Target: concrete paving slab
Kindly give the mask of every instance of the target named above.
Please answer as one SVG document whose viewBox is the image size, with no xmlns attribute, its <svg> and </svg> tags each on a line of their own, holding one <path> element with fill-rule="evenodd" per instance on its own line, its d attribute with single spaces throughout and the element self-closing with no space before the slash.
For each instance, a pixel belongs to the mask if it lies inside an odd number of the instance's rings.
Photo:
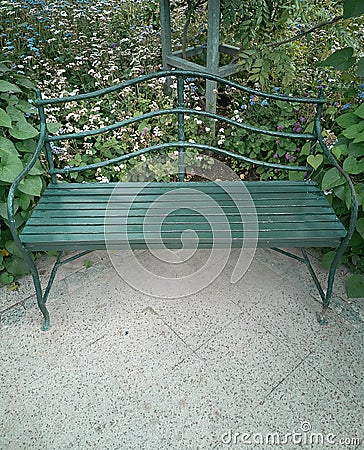
<svg viewBox="0 0 364 450">
<path fill-rule="evenodd" d="M 278 433 L 281 439 L 288 433 L 297 433 L 301 435 L 297 440 L 301 439 L 302 447 L 317 449 L 340 448 L 339 439 L 344 438 L 355 438 L 352 444 L 342 447 L 352 449 L 361 448 L 358 439 L 362 440 L 363 430 L 362 418 L 364 413 L 363 405 L 359 406 L 349 397 L 314 369 L 308 362 L 304 361 L 291 375 L 278 386 L 272 392 L 253 413 L 256 423 L 256 428 L 251 432 L 260 433 L 265 437 L 269 433 Z M 296 448 L 290 436 L 287 448 Z M 323 444 L 320 436 L 311 436 L 318 433 L 323 436 Z M 311 444 L 310 439 L 316 439 Z M 281 448 L 286 447 L 281 444 Z"/>
<path fill-rule="evenodd" d="M 268 252 L 260 250 L 244 277 L 235 284 L 229 283 L 239 252 L 233 251 L 218 278 L 198 293 L 178 299 L 152 297 L 129 286 L 114 270 L 105 252 L 95 252 L 95 263 L 89 268 L 75 264 L 70 272 L 62 274 L 49 300 L 52 323 L 50 331 L 40 332 L 41 318 L 32 292 L 18 304 L 2 313 L 0 337 L 0 450 L 61 449 L 134 450 L 256 448 L 266 449 L 270 447 L 228 443 L 231 433 L 249 431 L 258 433 L 299 431 L 304 421 L 308 421 L 313 432 L 334 433 L 341 437 L 360 437 L 361 444 L 347 448 L 361 448 L 364 437 L 361 423 L 363 414 L 362 325 L 359 320 L 351 320 L 343 305 L 338 303 L 330 313 L 328 328 L 319 326 L 314 313 L 321 307 L 302 283 L 292 285 L 285 269 L 287 262 L 281 260 L 275 271 L 267 263 Z M 178 275 L 177 265 L 165 271 L 145 252 L 138 252 L 137 258 L 150 269 L 156 269 L 160 277 Z M 185 269 L 193 272 L 206 257 L 201 252 Z M 285 445 L 277 448 L 297 448 Z"/>
</svg>

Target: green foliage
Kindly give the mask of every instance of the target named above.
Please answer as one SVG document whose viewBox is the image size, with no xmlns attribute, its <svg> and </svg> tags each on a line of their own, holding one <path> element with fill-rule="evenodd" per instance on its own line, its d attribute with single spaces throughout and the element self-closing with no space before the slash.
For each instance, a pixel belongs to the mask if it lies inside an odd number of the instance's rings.
<svg viewBox="0 0 364 450">
<path fill-rule="evenodd" d="M 10 70 L 6 64 L 0 62 L 0 180 L 0 215 L 1 219 L 0 236 L 0 282 L 6 284 L 12 283 L 16 276 L 27 273 L 28 269 L 14 243 L 7 225 L 7 214 L 6 201 L 10 185 L 23 169 L 29 158 L 30 153 L 34 150 L 38 133 L 36 129 L 30 122 L 35 109 L 28 100 L 33 95 L 34 87 L 27 78 Z M 15 220 L 18 227 L 22 226 L 29 216 L 36 198 L 40 195 L 42 188 L 42 178 L 43 168 L 38 162 L 26 178 L 21 182 L 15 197 Z"/>
<path fill-rule="evenodd" d="M 355 298 L 364 297 L 364 276 L 359 274 L 355 274 L 350 277 L 347 282 L 347 293 L 349 298 Z"/>
<path fill-rule="evenodd" d="M 360 16 L 364 14 L 364 4 L 362 1 L 358 0 L 345 0 L 344 3 L 344 18 L 349 18 L 356 17 Z"/>
<path fill-rule="evenodd" d="M 344 169 L 351 176 L 354 181 L 359 207 L 359 218 L 352 238 L 349 244 L 349 248 L 343 258 L 343 262 L 354 272 L 364 272 L 364 212 L 363 208 L 364 202 L 364 139 L 363 135 L 364 127 L 364 103 L 361 104 L 352 110 L 352 112 L 342 114 L 336 118 L 336 123 L 340 126 L 337 142 L 332 149 L 332 153 L 338 158 Z M 328 197 L 334 208 L 345 225 L 348 226 L 350 215 L 349 211 L 351 206 L 351 197 L 349 188 L 342 174 L 335 168 L 329 168 L 325 167 L 321 170 L 324 174 L 321 179 L 321 187 L 328 192 Z M 347 285 L 347 293 L 349 297 L 357 296 L 359 291 L 363 297 L 364 293 L 363 286 L 362 277 L 359 275 L 350 278 Z M 332 252 L 328 252 L 324 257 L 324 265 L 326 268 Z"/>
</svg>

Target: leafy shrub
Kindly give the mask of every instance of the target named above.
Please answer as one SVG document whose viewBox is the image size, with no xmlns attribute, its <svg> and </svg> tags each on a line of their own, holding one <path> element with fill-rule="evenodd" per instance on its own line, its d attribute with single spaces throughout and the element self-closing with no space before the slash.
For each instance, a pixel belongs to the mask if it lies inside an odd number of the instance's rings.
<svg viewBox="0 0 364 450">
<path fill-rule="evenodd" d="M 0 66 L 0 215 L 1 219 L 0 236 L 0 282 L 5 283 L 11 283 L 17 275 L 27 274 L 28 269 L 13 242 L 10 231 L 7 226 L 7 212 L 6 203 L 9 187 L 28 161 L 36 147 L 38 131 L 31 123 L 35 109 L 28 99 L 33 95 L 34 85 L 24 76 L 16 73 L 1 61 Z M 25 223 L 35 203 L 36 198 L 40 195 L 42 188 L 42 180 L 43 168 L 38 161 L 26 179 L 21 182 L 15 197 L 16 224 L 19 228 Z"/>
<path fill-rule="evenodd" d="M 354 272 L 360 273 L 364 272 L 364 102 L 358 106 L 344 109 L 353 109 L 349 112 L 346 112 L 336 118 L 336 122 L 339 126 L 337 143 L 332 147 L 332 152 L 341 163 L 345 171 L 351 176 L 354 181 L 359 207 L 359 216 L 353 236 L 349 244 L 349 248 L 343 258 L 343 262 Z M 349 211 L 351 199 L 349 187 L 339 172 L 335 168 L 331 168 L 325 171 L 321 183 L 323 189 L 329 192 L 328 198 L 342 221 L 347 227 L 349 220 Z M 348 295 L 352 297 L 364 296 L 364 289 L 363 276 L 354 275 L 348 280 L 347 289 Z M 333 252 L 329 252 L 324 258 L 324 263 L 326 266 L 330 263 L 333 256 Z"/>
</svg>

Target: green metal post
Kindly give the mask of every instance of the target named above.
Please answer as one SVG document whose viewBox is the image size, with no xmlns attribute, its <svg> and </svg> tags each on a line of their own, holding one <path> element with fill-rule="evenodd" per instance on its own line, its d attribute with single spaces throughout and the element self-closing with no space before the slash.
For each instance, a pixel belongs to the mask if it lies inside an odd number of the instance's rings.
<svg viewBox="0 0 364 450">
<path fill-rule="evenodd" d="M 184 154 L 185 150 L 184 147 L 178 147 L 178 181 L 183 182 L 185 178 L 185 163 Z M 179 75 L 177 80 L 178 100 L 178 108 L 184 108 L 184 80 L 182 75 Z M 184 119 L 184 112 L 178 112 L 178 141 L 180 142 L 185 140 Z"/>
<path fill-rule="evenodd" d="M 171 36 L 171 28 L 170 5 L 170 0 L 160 0 L 160 15 L 161 33 L 162 55 L 162 60 L 163 70 L 170 70 L 171 67 L 166 58 L 171 55 L 172 51 Z M 171 85 L 172 81 L 170 77 L 168 77 L 164 85 L 164 92 L 167 96 L 171 94 Z"/>
<path fill-rule="evenodd" d="M 219 38 L 220 16 L 220 0 L 208 0 L 208 24 L 207 47 L 207 69 L 208 73 L 216 75 L 218 74 L 219 60 Z M 216 112 L 217 86 L 216 81 L 206 80 L 206 111 L 214 113 Z"/>
<path fill-rule="evenodd" d="M 170 0 L 160 0 L 160 14 L 161 32 L 162 54 L 163 70 L 170 70 L 170 66 L 167 62 L 166 57 L 172 53 L 171 38 L 171 26 L 170 21 L 171 23 L 170 14 Z"/>
</svg>

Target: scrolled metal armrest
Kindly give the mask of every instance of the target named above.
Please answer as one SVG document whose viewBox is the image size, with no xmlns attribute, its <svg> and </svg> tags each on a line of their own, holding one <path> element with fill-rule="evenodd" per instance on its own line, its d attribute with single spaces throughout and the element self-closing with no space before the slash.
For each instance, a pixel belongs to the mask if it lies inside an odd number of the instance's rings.
<svg viewBox="0 0 364 450">
<path fill-rule="evenodd" d="M 45 124 L 41 124 L 40 129 L 40 133 L 38 141 L 37 146 L 32 156 L 26 165 L 21 172 L 15 179 L 10 187 L 8 196 L 7 201 L 7 208 L 9 227 L 15 241 L 18 243 L 17 228 L 15 223 L 14 210 L 14 202 L 15 194 L 19 184 L 26 176 L 30 171 L 35 164 L 43 147 L 45 139 L 46 133 L 46 129 Z"/>
</svg>

